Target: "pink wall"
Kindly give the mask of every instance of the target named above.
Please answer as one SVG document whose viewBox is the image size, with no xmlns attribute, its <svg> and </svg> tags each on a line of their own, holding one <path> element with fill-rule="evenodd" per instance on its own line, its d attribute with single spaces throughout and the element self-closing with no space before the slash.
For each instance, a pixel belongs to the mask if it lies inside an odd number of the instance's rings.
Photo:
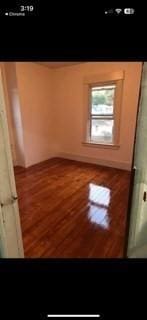
<svg viewBox="0 0 147 320">
<path fill-rule="evenodd" d="M 22 132 L 20 139 L 23 146 L 24 155 L 24 163 L 23 165 L 27 167 L 45 160 L 56 155 L 79 160 L 89 161 L 126 169 L 130 169 L 132 157 L 138 97 L 141 72 L 141 63 L 123 62 L 114 63 L 106 62 L 98 62 L 86 63 L 65 67 L 61 67 L 58 69 L 50 69 L 36 63 L 25 62 L 21 63 L 15 63 L 16 70 L 17 95 L 13 94 L 11 99 L 12 103 L 21 113 L 17 112 L 17 117 L 13 116 L 15 123 L 20 122 L 15 118 L 21 118 Z M 123 89 L 120 136 L 120 148 L 116 150 L 99 148 L 88 147 L 82 145 L 83 139 L 84 114 L 83 91 L 83 79 L 91 75 L 105 74 L 120 70 L 125 70 L 125 77 Z M 9 76 L 9 82 L 11 89 L 14 85 L 15 81 Z M 9 64 L 10 73 L 14 72 Z M 19 108 L 16 107 L 19 101 Z"/>
<path fill-rule="evenodd" d="M 51 103 L 52 85 L 51 79 L 52 71 L 48 68 L 35 63 L 28 63 L 24 62 L 22 63 L 16 63 L 16 72 L 18 89 L 19 93 L 21 110 L 23 125 L 23 130 L 25 150 L 25 166 L 27 167 L 45 160 L 49 158 L 52 154 L 53 146 L 52 130 L 53 124 L 51 120 L 51 108 L 53 107 Z"/>
<path fill-rule="evenodd" d="M 75 159 L 84 160 L 102 163 L 122 168 L 130 169 L 131 164 L 133 147 L 135 128 L 135 124 L 141 72 L 141 63 L 135 62 L 118 62 L 114 63 L 106 62 L 93 62 L 91 63 L 86 63 L 68 67 L 63 67 L 54 71 L 54 99 L 53 103 L 54 107 L 54 122 L 56 121 L 55 131 L 54 135 L 56 139 L 60 153 L 63 157 L 67 157 Z M 83 137 L 84 108 L 83 101 L 83 78 L 91 75 L 106 74 L 115 71 L 125 70 L 125 77 L 123 91 L 121 117 L 120 140 L 120 148 L 116 150 L 82 146 Z"/>
</svg>

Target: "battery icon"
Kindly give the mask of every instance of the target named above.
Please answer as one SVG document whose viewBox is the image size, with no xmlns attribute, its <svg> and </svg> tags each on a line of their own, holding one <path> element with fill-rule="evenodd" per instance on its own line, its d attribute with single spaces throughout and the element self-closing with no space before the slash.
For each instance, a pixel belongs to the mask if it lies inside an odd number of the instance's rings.
<svg viewBox="0 0 147 320">
<path fill-rule="evenodd" d="M 124 11 L 125 14 L 134 14 L 135 10 L 132 8 L 125 8 Z"/>
</svg>

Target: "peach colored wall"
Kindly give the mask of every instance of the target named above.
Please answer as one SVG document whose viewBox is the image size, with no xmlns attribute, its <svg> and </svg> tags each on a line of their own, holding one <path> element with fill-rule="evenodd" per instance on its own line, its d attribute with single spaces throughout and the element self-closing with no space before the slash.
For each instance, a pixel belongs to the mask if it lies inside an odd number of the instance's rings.
<svg viewBox="0 0 147 320">
<path fill-rule="evenodd" d="M 60 155 L 70 157 L 74 159 L 75 156 L 83 157 L 91 158 L 95 161 L 102 163 L 116 165 L 116 166 L 129 169 L 131 165 L 134 138 L 137 107 L 140 81 L 142 64 L 138 62 L 91 62 L 68 67 L 64 67 L 54 70 L 53 80 L 54 84 L 54 93 L 53 97 L 54 115 L 53 125 L 55 122 L 54 130 L 55 128 L 54 136 L 57 142 L 58 148 Z M 84 77 L 91 75 L 111 73 L 110 72 L 124 70 L 125 72 L 125 77 L 123 89 L 120 134 L 120 148 L 117 150 L 98 148 L 87 147 L 82 145 L 83 137 L 83 123 L 84 119 L 83 112 L 85 106 L 83 106 L 83 83 Z"/>
<path fill-rule="evenodd" d="M 25 154 L 24 147 L 23 132 L 21 114 L 20 110 L 19 95 L 17 85 L 16 72 L 15 63 L 11 62 L 4 63 L 6 81 L 8 94 L 9 104 L 7 111 L 8 122 L 10 137 L 12 152 L 13 159 L 14 165 L 26 166 L 25 165 Z"/>
<path fill-rule="evenodd" d="M 53 145 L 52 127 L 55 127 L 51 120 L 51 108 L 53 107 L 51 103 L 52 85 L 52 70 L 44 66 L 35 63 L 29 62 L 16 62 L 16 72 L 18 89 L 19 93 L 21 110 L 23 126 L 23 130 L 25 149 L 25 166 L 27 167 L 45 160 L 51 157 L 54 148 Z"/>
<path fill-rule="evenodd" d="M 22 151 L 23 165 L 27 167 L 47 159 L 54 156 L 60 156 L 84 160 L 88 159 L 91 161 L 129 169 L 131 165 L 134 137 L 137 106 L 142 63 L 134 62 L 118 62 L 114 63 L 106 62 L 96 62 L 86 63 L 65 67 L 61 67 L 58 69 L 50 69 L 36 63 L 19 62 L 15 63 L 5 63 L 9 80 L 9 90 L 11 93 L 11 102 L 14 121 L 11 132 L 16 130 L 19 142 L 23 146 Z M 120 148 L 117 150 L 87 147 L 82 145 L 83 137 L 84 115 L 84 108 L 86 108 L 83 103 L 83 79 L 91 75 L 110 73 L 114 71 L 120 71 L 125 70 L 125 77 L 123 89 L 120 136 Z M 16 146 L 18 160 L 21 158 L 19 153 Z M 21 122 L 21 132 L 19 132 L 19 124 Z"/>
</svg>

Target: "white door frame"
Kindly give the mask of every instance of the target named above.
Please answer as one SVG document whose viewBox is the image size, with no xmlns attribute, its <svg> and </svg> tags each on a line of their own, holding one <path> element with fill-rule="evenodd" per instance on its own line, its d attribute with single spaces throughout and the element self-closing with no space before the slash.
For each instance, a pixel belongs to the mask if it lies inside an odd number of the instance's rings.
<svg viewBox="0 0 147 320">
<path fill-rule="evenodd" d="M 5 79 L 4 68 L 0 67 L 0 257 L 9 258 L 20 258 L 24 257 L 22 238 L 20 221 L 18 204 L 17 197 L 14 174 L 12 157 L 10 143 L 8 125 L 7 121 L 6 108 L 6 99 L 7 91 Z"/>
</svg>

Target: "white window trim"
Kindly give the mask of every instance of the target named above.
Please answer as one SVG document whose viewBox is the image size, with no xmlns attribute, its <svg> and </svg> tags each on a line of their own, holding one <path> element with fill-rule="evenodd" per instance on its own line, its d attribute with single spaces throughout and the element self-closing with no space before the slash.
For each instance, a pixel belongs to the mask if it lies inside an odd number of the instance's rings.
<svg viewBox="0 0 147 320">
<path fill-rule="evenodd" d="M 84 80 L 84 123 L 83 127 L 84 131 L 83 136 L 83 140 L 82 144 L 85 146 L 92 147 L 104 148 L 117 149 L 120 147 L 120 129 L 121 111 L 122 97 L 123 85 L 124 75 L 124 71 L 118 71 L 120 72 L 115 72 L 103 75 L 93 75 L 90 77 L 86 77 Z M 102 143 L 98 142 L 98 143 L 90 141 L 89 140 L 88 138 L 89 134 L 89 126 L 88 122 L 89 118 L 91 105 L 90 104 L 90 91 L 92 86 L 110 85 L 108 84 L 110 84 L 115 84 L 116 86 L 115 92 L 114 107 L 114 139 L 113 143 L 109 143 L 107 144 L 102 142 Z"/>
</svg>

